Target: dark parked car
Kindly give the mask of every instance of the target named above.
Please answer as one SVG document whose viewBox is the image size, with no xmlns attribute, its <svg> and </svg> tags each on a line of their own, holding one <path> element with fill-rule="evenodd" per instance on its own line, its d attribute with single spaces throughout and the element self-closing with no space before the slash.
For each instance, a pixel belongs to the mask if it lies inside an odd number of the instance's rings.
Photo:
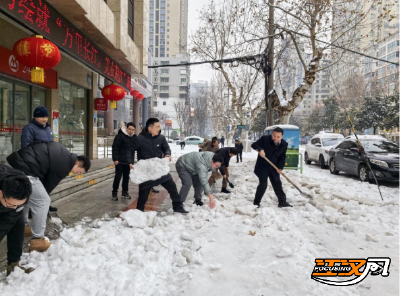
<svg viewBox="0 0 400 296">
<path fill-rule="evenodd" d="M 369 138 L 360 136 L 360 141 L 365 151 L 365 155 L 361 155 L 358 143 L 353 139 L 346 139 L 339 145 L 329 151 L 330 158 L 329 167 L 331 174 L 337 174 L 341 171 L 358 176 L 361 181 L 373 181 L 374 179 L 371 171 L 369 171 L 366 161 L 369 159 L 370 164 L 377 180 L 394 181 L 399 181 L 399 146 L 396 144 L 385 139 Z"/>
</svg>

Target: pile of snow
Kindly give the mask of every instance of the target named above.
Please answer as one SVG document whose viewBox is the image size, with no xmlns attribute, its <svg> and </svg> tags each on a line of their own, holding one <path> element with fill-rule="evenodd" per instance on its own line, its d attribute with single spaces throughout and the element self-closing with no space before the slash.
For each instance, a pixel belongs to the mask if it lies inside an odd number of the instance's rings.
<svg viewBox="0 0 400 296">
<path fill-rule="evenodd" d="M 0 276 L 0 292 L 1 296 L 61 295 L 91 295 L 95 296 L 116 295 L 188 295 L 192 296 L 237 295 L 371 295 L 398 295 L 399 261 L 399 186 L 381 186 L 385 202 L 381 201 L 376 186 L 364 183 L 345 175 L 331 175 L 328 170 L 322 170 L 317 166 L 306 166 L 302 175 L 297 171 L 287 171 L 288 175 L 301 189 L 315 198 L 311 201 L 303 197 L 282 177 L 283 187 L 292 208 L 278 208 L 276 197 L 270 185 L 258 209 L 252 203 L 259 181 L 253 173 L 256 154 L 248 153 L 248 157 L 253 156 L 252 160 L 238 163 L 232 158 L 230 167 L 231 181 L 236 185 L 231 194 L 222 194 L 215 188 L 216 209 L 208 209 L 208 198 L 203 198 L 204 204 L 201 208 L 193 204 L 193 197 L 190 193 L 184 206 L 190 213 L 186 215 L 173 214 L 172 209 L 167 212 L 141 212 L 132 210 L 110 221 L 106 218 L 64 230 L 60 238 L 44 253 L 33 252 L 23 255 L 21 264 L 37 269 L 28 275 L 18 270 L 6 278 L 4 271 Z M 311 276 L 316 258 L 365 258 L 370 257 L 391 257 L 390 277 L 370 276 L 359 284 L 346 287 L 337 287 L 325 285 L 312 280 Z"/>
<path fill-rule="evenodd" d="M 144 182 L 152 180 L 156 180 L 166 175 L 170 172 L 169 162 L 169 158 L 158 159 L 160 158 L 152 158 L 145 160 L 140 160 L 134 165 L 134 169 L 131 170 L 130 174 L 130 178 L 132 182 L 136 184 L 140 184 Z"/>
</svg>

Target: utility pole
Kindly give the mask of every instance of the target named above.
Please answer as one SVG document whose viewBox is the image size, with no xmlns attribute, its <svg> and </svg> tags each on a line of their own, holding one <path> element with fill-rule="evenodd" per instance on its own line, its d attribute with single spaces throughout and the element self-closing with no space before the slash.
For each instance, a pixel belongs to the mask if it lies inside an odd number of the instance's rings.
<svg viewBox="0 0 400 296">
<path fill-rule="evenodd" d="M 269 36 L 268 47 L 267 51 L 268 57 L 267 65 L 269 66 L 269 74 L 265 78 L 267 86 L 266 93 L 266 100 L 268 100 L 267 107 L 268 105 L 266 120 L 266 127 L 273 125 L 273 109 L 269 106 L 271 106 L 271 102 L 268 98 L 269 93 L 274 89 L 274 70 L 273 72 L 274 66 L 274 35 L 275 31 L 274 24 L 274 8 L 271 6 L 274 6 L 274 0 L 269 0 L 269 23 L 268 32 Z"/>
</svg>

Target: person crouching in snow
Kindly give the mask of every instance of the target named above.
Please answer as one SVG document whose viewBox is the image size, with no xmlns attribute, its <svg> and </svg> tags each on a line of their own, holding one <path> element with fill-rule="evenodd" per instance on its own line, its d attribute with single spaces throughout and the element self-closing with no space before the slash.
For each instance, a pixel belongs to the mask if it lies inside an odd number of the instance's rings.
<svg viewBox="0 0 400 296">
<path fill-rule="evenodd" d="M 203 143 L 204 144 L 199 144 L 198 146 L 201 150 L 198 152 L 204 152 L 206 151 L 216 153 L 217 150 L 219 150 L 219 145 L 217 137 L 213 137 L 212 140 L 209 140 Z"/>
<path fill-rule="evenodd" d="M 50 247 L 51 243 L 44 239 L 44 235 L 48 210 L 51 199 L 49 195 L 53 190 L 69 173 L 78 174 L 87 172 L 90 168 L 91 164 L 89 158 L 85 156 L 78 156 L 70 151 L 60 143 L 56 142 L 45 142 L 33 144 L 14 152 L 6 158 L 10 166 L 25 173 L 32 184 L 32 193 L 27 204 L 24 208 L 23 212 L 25 224 L 25 236 L 33 235 L 30 244 L 29 251 L 33 251 L 44 252 Z M 29 229 L 28 216 L 30 208 L 32 215 L 31 226 Z"/>
<path fill-rule="evenodd" d="M 220 154 L 223 158 L 224 160 L 222 166 L 219 168 L 220 172 L 219 174 L 217 170 L 213 172 L 208 181 L 210 186 L 212 186 L 216 181 L 217 180 L 221 178 L 221 174 L 223 178 L 221 193 L 229 193 L 231 192 L 227 189 L 228 183 L 227 179 L 229 178 L 229 164 L 231 157 L 235 156 L 238 152 L 236 148 L 232 147 L 226 147 L 219 149 L 216 153 L 216 154 Z"/>
<path fill-rule="evenodd" d="M 286 154 L 288 143 L 283 138 L 284 131 L 279 127 L 274 129 L 272 135 L 267 135 L 263 136 L 251 145 L 252 148 L 257 151 L 259 155 L 256 163 L 254 173 L 259 177 L 259 183 L 253 204 L 259 207 L 262 198 L 266 191 L 269 178 L 279 202 L 278 207 L 292 207 L 286 200 L 286 196 L 283 190 L 280 178 L 281 171 L 283 170 L 285 164 Z M 280 171 L 277 171 L 262 157 L 267 157 Z"/>
<path fill-rule="evenodd" d="M 211 209 L 215 207 L 215 202 L 210 185 L 208 184 L 207 175 L 209 171 L 218 169 L 223 164 L 224 160 L 222 156 L 211 152 L 192 152 L 179 157 L 176 163 L 176 168 L 182 183 L 182 185 L 179 194 L 183 203 L 185 201 L 192 185 L 195 188 L 194 203 L 199 206 L 203 206 L 203 202 L 201 201 L 203 192 L 209 197 L 209 206 Z"/>
<path fill-rule="evenodd" d="M 136 126 L 133 122 L 129 122 L 126 126 L 121 127 L 117 135 L 114 139 L 112 147 L 112 158 L 114 162 L 115 168 L 115 175 L 113 184 L 112 197 L 112 201 L 118 201 L 118 190 L 120 182 L 122 176 L 122 199 L 132 199 L 128 192 L 129 190 L 129 184 L 130 164 L 133 164 L 134 157 L 128 157 L 128 153 L 130 153 L 134 146 L 137 139 L 135 132 Z M 128 158 L 133 162 L 129 163 Z"/>
<path fill-rule="evenodd" d="M 21 268 L 26 274 L 31 272 L 35 269 L 31 268 L 27 269 L 19 265 L 21 255 L 22 257 L 24 237 L 24 220 L 22 211 L 32 193 L 32 186 L 29 180 L 22 171 L 16 170 L 6 165 L 0 164 L 0 242 L 7 235 L 7 277 L 17 267 Z"/>
<path fill-rule="evenodd" d="M 132 157 L 135 151 L 138 151 L 138 159 L 143 160 L 154 158 L 168 158 L 171 162 L 171 151 L 164 135 L 160 134 L 160 124 L 158 118 L 149 118 L 146 123 L 146 127 L 137 138 L 136 145 L 135 146 L 129 155 Z M 175 183 L 172 178 L 172 177 L 168 172 L 168 174 L 154 181 L 153 180 L 142 183 L 139 186 L 139 195 L 137 205 L 138 210 L 144 211 L 145 205 L 148 199 L 148 195 L 153 187 L 161 184 L 168 192 L 172 201 L 174 212 L 181 213 L 189 213 L 184 209 Z M 134 169 L 134 165 L 130 164 L 131 169 Z M 134 163 L 131 160 L 130 163 Z"/>
</svg>

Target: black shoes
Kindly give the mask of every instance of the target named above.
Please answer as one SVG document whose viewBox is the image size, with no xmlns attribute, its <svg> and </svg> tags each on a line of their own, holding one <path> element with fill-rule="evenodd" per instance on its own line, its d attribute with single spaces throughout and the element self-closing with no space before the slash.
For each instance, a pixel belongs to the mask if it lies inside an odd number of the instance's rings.
<svg viewBox="0 0 400 296">
<path fill-rule="evenodd" d="M 58 208 L 56 207 L 52 207 L 50 204 L 49 209 L 49 211 L 52 212 L 57 212 L 58 210 Z"/>
<path fill-rule="evenodd" d="M 177 213 L 185 214 L 190 213 L 184 209 L 183 206 L 184 205 L 178 205 L 180 206 L 176 206 L 174 209 L 174 212 Z"/>
<path fill-rule="evenodd" d="M 195 204 L 198 206 L 203 206 L 203 202 L 201 201 L 196 201 L 196 200 L 192 203 Z"/>
<path fill-rule="evenodd" d="M 278 206 L 279 208 L 286 207 L 294 207 L 287 202 L 285 201 L 283 202 L 279 202 Z"/>
<path fill-rule="evenodd" d="M 117 192 L 112 192 L 112 201 L 118 201 L 118 199 Z"/>
<path fill-rule="evenodd" d="M 129 191 L 122 191 L 122 196 L 120 196 L 124 199 L 131 199 L 131 197 L 128 192 Z"/>
<path fill-rule="evenodd" d="M 257 206 L 257 208 L 260 208 L 261 206 L 259 202 L 257 203 L 258 202 L 253 202 L 253 205 Z"/>
<path fill-rule="evenodd" d="M 225 193 L 228 194 L 232 192 L 226 189 L 227 188 L 222 188 L 221 193 Z"/>
</svg>

